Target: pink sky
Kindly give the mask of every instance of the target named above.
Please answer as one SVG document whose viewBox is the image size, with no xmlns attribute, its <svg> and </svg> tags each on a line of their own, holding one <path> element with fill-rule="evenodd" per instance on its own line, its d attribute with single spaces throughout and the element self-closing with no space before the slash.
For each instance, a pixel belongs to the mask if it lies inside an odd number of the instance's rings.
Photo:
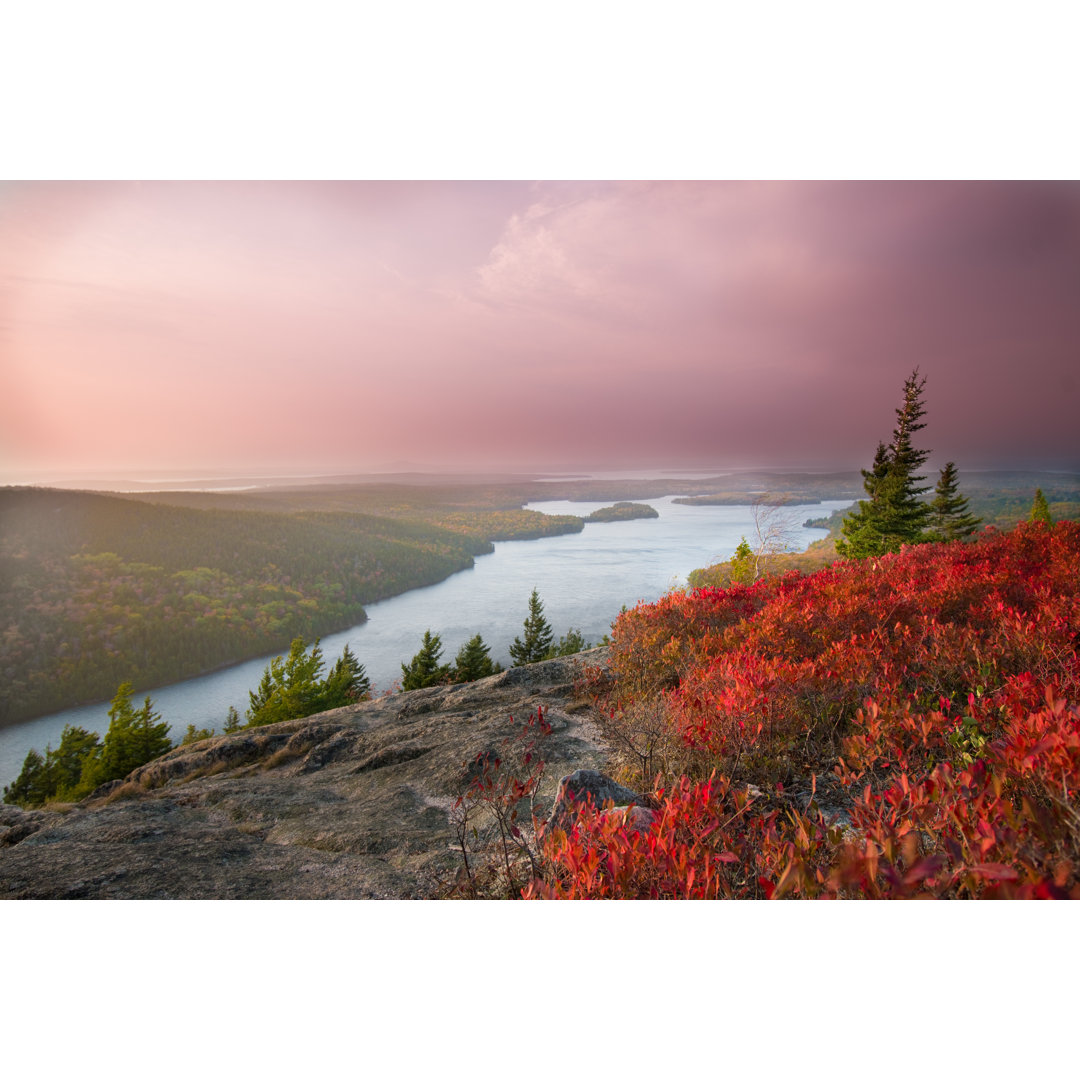
<svg viewBox="0 0 1080 1080">
<path fill-rule="evenodd" d="M 878 440 L 888 437 L 902 381 L 916 364 L 927 377 L 925 443 L 935 464 L 1080 467 L 1080 186 L 1070 183 L 501 183 L 58 183 L 0 184 L 0 481 L 16 481 L 53 470 L 383 470 L 408 462 L 438 468 L 674 467 L 696 465 L 868 466 Z"/>
</svg>

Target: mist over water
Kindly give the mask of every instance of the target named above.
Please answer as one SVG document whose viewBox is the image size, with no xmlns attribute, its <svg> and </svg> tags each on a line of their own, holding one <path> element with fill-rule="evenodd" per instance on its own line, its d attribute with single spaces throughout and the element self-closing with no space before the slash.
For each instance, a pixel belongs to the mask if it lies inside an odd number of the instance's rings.
<svg viewBox="0 0 1080 1080">
<path fill-rule="evenodd" d="M 557 640 L 573 626 L 595 645 L 607 632 L 622 607 L 656 599 L 673 586 L 684 585 L 690 571 L 730 557 L 742 536 L 753 537 L 753 518 L 750 506 L 688 506 L 674 503 L 670 497 L 636 500 L 657 508 L 660 518 L 586 524 L 581 533 L 523 541 L 496 542 L 494 553 L 477 557 L 474 566 L 434 585 L 366 606 L 369 621 L 321 640 L 327 665 L 338 659 L 347 643 L 365 667 L 375 693 L 387 692 L 401 676 L 401 666 L 418 651 L 425 629 L 442 635 L 444 662 L 452 662 L 460 646 L 479 631 L 495 660 L 510 667 L 509 646 L 521 633 L 531 590 L 537 588 Z M 178 742 L 189 724 L 220 730 L 230 704 L 243 716 L 248 704 L 248 692 L 255 688 L 271 656 L 263 656 L 219 672 L 136 694 L 136 705 L 149 693 L 157 710 L 171 726 L 170 736 Z M 13 782 L 28 751 L 57 745 L 65 723 L 104 733 L 108 726 L 108 704 L 99 704 L 65 711 L 0 730 L 0 785 Z M 826 535 L 825 530 L 801 528 L 801 522 L 850 505 L 848 500 L 791 507 L 798 548 Z M 610 502 L 531 502 L 527 508 L 547 513 L 585 516 Z"/>
</svg>

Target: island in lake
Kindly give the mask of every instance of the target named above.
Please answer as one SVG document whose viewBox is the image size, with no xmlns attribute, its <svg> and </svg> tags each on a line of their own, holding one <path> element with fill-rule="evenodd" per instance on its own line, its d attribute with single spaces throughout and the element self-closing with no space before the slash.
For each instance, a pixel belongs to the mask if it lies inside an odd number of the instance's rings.
<svg viewBox="0 0 1080 1080">
<path fill-rule="evenodd" d="M 587 516 L 585 520 L 589 522 L 607 522 L 659 517 L 658 511 L 653 507 L 646 504 L 630 502 L 618 502 L 611 506 L 600 508 Z"/>
</svg>

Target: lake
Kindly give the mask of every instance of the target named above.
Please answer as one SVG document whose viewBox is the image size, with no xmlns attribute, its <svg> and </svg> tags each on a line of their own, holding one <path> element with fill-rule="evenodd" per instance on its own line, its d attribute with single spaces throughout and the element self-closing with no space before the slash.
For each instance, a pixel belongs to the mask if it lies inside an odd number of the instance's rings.
<svg viewBox="0 0 1080 1080">
<path fill-rule="evenodd" d="M 442 636 L 444 662 L 452 662 L 461 645 L 479 631 L 495 660 L 510 667 L 509 646 L 521 633 L 532 588 L 537 588 L 557 640 L 573 626 L 592 643 L 598 643 L 622 607 L 656 599 L 673 586 L 684 585 L 690 571 L 730 557 L 742 536 L 753 537 L 753 515 L 750 506 L 691 506 L 676 504 L 671 497 L 636 500 L 656 507 L 660 518 L 586 524 L 582 532 L 525 541 L 497 542 L 493 553 L 477 557 L 473 566 L 439 583 L 366 606 L 368 621 L 322 639 L 323 654 L 329 666 L 348 644 L 366 669 L 375 693 L 387 691 L 401 676 L 401 665 L 418 652 L 425 629 Z M 148 691 L 177 742 L 190 724 L 220 730 L 230 704 L 243 715 L 249 699 L 271 657 L 265 656 L 210 674 Z M 58 744 L 63 727 L 68 723 L 104 734 L 108 726 L 107 703 L 70 709 L 0 730 L 0 786 L 14 781 L 29 750 Z M 610 502 L 531 502 L 527 508 L 547 513 L 585 516 Z M 792 518 L 798 522 L 849 506 L 850 499 L 792 507 Z M 826 535 L 825 530 L 801 528 L 794 530 L 801 546 Z M 138 707 L 147 692 L 143 691 L 134 698 Z"/>
</svg>

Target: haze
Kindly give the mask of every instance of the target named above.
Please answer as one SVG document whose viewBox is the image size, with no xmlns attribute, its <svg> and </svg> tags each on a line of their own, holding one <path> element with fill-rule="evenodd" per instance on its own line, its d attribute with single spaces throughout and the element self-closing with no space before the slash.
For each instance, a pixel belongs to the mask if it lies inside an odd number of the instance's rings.
<svg viewBox="0 0 1080 1080">
<path fill-rule="evenodd" d="M 925 441 L 937 465 L 1076 468 L 1080 338 L 1080 187 L 1073 183 L 515 182 L 145 183 L 61 182 L 0 185 L 0 482 L 26 482 L 59 470 L 364 472 L 405 468 L 506 470 L 767 465 L 821 468 L 867 466 L 879 439 L 888 438 L 903 379 L 917 365 L 927 377 Z"/>
</svg>

